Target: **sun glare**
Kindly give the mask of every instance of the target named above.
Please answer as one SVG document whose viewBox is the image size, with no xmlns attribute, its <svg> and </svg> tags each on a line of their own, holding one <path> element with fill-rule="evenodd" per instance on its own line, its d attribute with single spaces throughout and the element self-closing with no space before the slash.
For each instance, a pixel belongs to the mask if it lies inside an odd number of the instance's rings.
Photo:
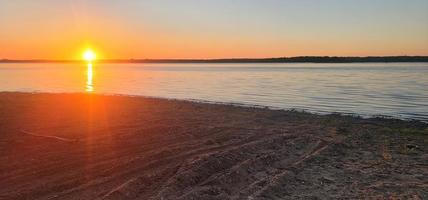
<svg viewBox="0 0 428 200">
<path fill-rule="evenodd" d="M 90 49 L 88 49 L 84 52 L 83 57 L 84 59 L 89 62 L 93 61 L 96 57 L 96 55 L 94 51 Z"/>
<path fill-rule="evenodd" d="M 88 63 L 87 66 L 87 74 L 86 87 L 86 91 L 88 92 L 92 92 L 94 91 L 93 80 L 93 68 L 92 63 Z"/>
</svg>

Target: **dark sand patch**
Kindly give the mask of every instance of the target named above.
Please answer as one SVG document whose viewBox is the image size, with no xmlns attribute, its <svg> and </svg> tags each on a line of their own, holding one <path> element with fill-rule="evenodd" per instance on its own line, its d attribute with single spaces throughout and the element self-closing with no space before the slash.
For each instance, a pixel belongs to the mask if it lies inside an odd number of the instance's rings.
<svg viewBox="0 0 428 200">
<path fill-rule="evenodd" d="M 46 94 L 0 93 L 0 199 L 283 199 L 306 198 L 313 199 L 342 198 L 377 198 L 428 199 L 428 130 L 426 124 L 396 120 L 374 119 L 361 119 L 336 115 L 322 116 L 296 112 L 196 103 L 181 101 L 133 97 L 72 94 Z M 54 136 L 41 137 L 23 133 L 23 130 L 38 135 Z M 70 139 L 74 142 L 60 141 L 54 137 Z"/>
</svg>

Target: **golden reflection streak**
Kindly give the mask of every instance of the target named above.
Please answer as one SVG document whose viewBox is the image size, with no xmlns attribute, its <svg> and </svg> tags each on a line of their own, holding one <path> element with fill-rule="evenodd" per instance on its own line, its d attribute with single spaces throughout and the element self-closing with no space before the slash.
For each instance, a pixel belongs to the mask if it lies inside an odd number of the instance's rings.
<svg viewBox="0 0 428 200">
<path fill-rule="evenodd" d="M 90 61 L 87 65 L 87 73 L 86 88 L 86 92 L 92 92 L 94 91 L 93 82 L 93 67 L 91 62 Z"/>
</svg>

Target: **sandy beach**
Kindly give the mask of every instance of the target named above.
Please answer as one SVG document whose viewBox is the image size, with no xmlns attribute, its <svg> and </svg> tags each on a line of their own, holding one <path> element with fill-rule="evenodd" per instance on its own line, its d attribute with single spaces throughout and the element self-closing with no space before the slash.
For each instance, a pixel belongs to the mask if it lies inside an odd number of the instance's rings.
<svg viewBox="0 0 428 200">
<path fill-rule="evenodd" d="M 0 96 L 0 199 L 166 199 L 359 199 L 370 198 L 428 199 L 428 124 L 381 118 L 365 119 L 350 116 L 330 115 L 325 116 L 291 111 L 276 111 L 267 109 L 139 97 L 90 95 L 86 94 L 38 94 L 2 92 Z"/>
</svg>

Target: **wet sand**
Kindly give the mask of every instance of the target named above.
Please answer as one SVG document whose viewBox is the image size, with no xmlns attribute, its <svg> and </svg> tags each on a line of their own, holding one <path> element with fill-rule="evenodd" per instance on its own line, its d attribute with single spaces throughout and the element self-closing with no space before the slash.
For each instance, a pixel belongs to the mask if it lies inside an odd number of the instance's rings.
<svg viewBox="0 0 428 200">
<path fill-rule="evenodd" d="M 294 199 L 298 198 L 311 199 L 354 199 L 375 198 L 428 199 L 428 124 L 388 119 L 363 119 L 349 116 L 331 115 L 323 116 L 306 113 L 190 102 L 184 101 L 137 97 L 90 95 L 80 94 L 37 94 L 0 92 L 0 199 Z"/>
</svg>

